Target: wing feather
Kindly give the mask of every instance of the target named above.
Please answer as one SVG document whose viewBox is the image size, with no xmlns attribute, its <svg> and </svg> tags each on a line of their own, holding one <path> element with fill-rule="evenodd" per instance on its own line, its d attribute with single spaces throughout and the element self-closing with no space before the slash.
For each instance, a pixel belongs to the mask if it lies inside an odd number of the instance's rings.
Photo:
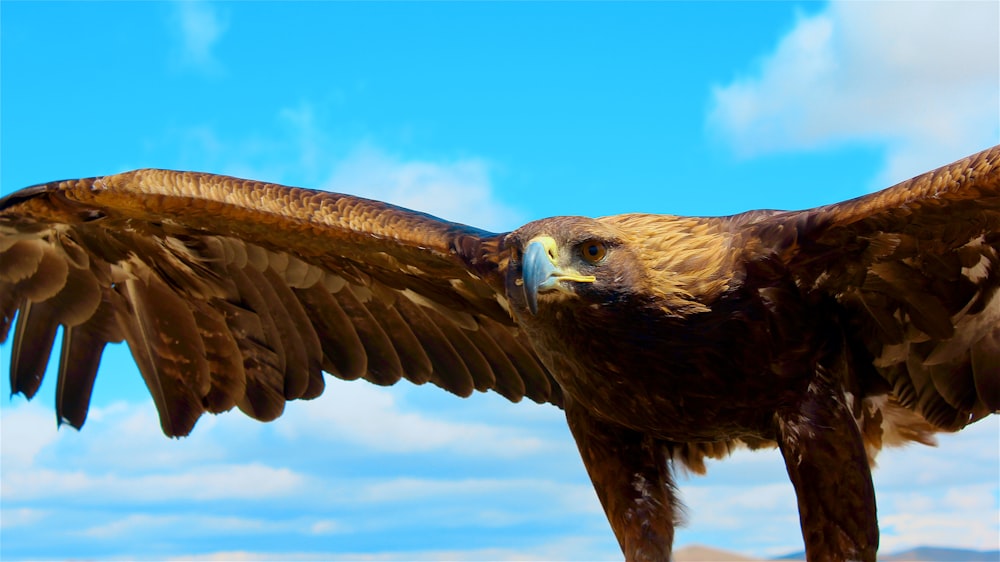
<svg viewBox="0 0 1000 562">
<path fill-rule="evenodd" d="M 750 228 L 775 249 L 803 290 L 824 294 L 840 303 L 849 324 L 870 355 L 866 358 L 892 386 L 893 400 L 919 414 L 939 430 L 957 430 L 991 412 L 1000 411 L 1000 347 L 997 335 L 1000 317 L 1000 145 L 880 192 L 850 201 L 806 211 L 773 215 Z"/>
<path fill-rule="evenodd" d="M 513 363 L 503 350 L 489 334 L 487 327 L 483 326 L 482 328 L 468 333 L 468 335 L 473 344 L 488 362 L 493 376 L 492 386 L 499 393 L 510 400 L 515 402 L 521 400 L 525 393 L 525 385 Z"/>
<path fill-rule="evenodd" d="M 302 351 L 301 364 L 293 365 L 289 370 L 301 370 L 301 374 L 307 376 L 305 389 L 295 395 L 296 397 L 311 398 L 319 395 L 315 391 L 318 379 L 318 388 L 322 389 L 323 385 L 322 378 L 322 345 L 316 332 L 302 304 L 294 294 L 289 286 L 283 283 L 272 270 L 265 270 L 263 274 L 275 297 L 280 302 L 288 316 L 288 333 L 287 337 L 297 342 Z"/>
<path fill-rule="evenodd" d="M 56 394 L 56 415 L 60 423 L 65 422 L 75 427 L 81 427 L 85 421 L 101 357 L 107 343 L 116 343 L 122 341 L 124 337 L 115 320 L 115 302 L 121 303 L 120 298 L 114 301 L 102 299 L 97 309 L 91 317 L 81 324 L 64 327 Z M 114 299 L 114 295 L 107 294 L 108 299 Z"/>
<path fill-rule="evenodd" d="M 369 301 L 367 305 L 372 314 L 379 319 L 387 334 L 392 334 L 394 347 L 400 359 L 401 364 L 405 366 L 404 377 L 416 384 L 423 384 L 429 381 L 434 369 L 430 359 L 411 327 L 400 314 L 397 307 L 388 305 L 383 299 L 376 298 Z"/>
<path fill-rule="evenodd" d="M 524 385 L 524 395 L 537 402 L 550 402 L 562 403 L 561 389 L 548 373 L 529 344 L 509 331 L 495 328 L 489 330 L 490 336 L 507 354 L 509 359 L 519 373 Z"/>
<path fill-rule="evenodd" d="M 16 324 L 11 359 L 11 384 L 12 392 L 21 393 L 30 398 L 34 396 L 40 385 L 50 357 L 58 325 L 55 318 L 57 312 L 49 302 L 33 303 L 26 301 Z"/>
<path fill-rule="evenodd" d="M 192 310 L 205 350 L 211 381 L 211 387 L 203 400 L 206 411 L 217 413 L 230 410 L 247 391 L 247 377 L 240 348 L 234 338 L 224 315 L 221 311 L 210 306 L 205 301 L 193 301 Z"/>
<path fill-rule="evenodd" d="M 159 412 L 163 429 L 170 435 L 186 435 L 203 412 L 217 413 L 235 407 L 263 421 L 280 416 L 286 400 L 315 397 L 324 390 L 323 370 L 342 378 L 392 384 L 404 377 L 416 383 L 432 382 L 460 396 L 491 389 L 515 401 L 526 395 L 537 401 L 561 402 L 559 389 L 498 298 L 505 266 L 498 253 L 500 236 L 371 200 L 203 174 L 145 170 L 105 177 L 57 182 L 28 188 L 0 200 L 0 343 L 13 325 L 12 387 L 30 396 L 37 392 L 59 325 L 64 326 L 57 388 L 58 418 L 77 427 L 84 423 L 102 351 L 107 343 L 126 340 Z"/>
<path fill-rule="evenodd" d="M 413 328 L 413 332 L 427 354 L 432 366 L 432 374 L 430 381 L 453 393 L 463 397 L 471 395 L 474 389 L 473 377 L 468 367 L 440 327 L 419 305 L 413 303 L 407 298 L 402 298 L 397 301 L 396 307 L 405 321 Z M 441 323 L 447 326 L 447 320 Z"/>
<path fill-rule="evenodd" d="M 496 381 L 491 367 L 481 351 L 469 338 L 466 334 L 476 333 L 478 326 L 472 330 L 464 330 L 452 323 L 439 316 L 435 309 L 427 309 L 426 313 L 440 330 L 446 340 L 453 348 L 466 367 L 471 379 L 472 386 L 475 390 L 482 391 L 495 387 Z"/>
<path fill-rule="evenodd" d="M 251 268 L 243 270 L 246 274 L 247 279 L 258 290 L 261 300 L 258 310 L 266 310 L 266 315 L 270 320 L 270 325 L 265 329 L 269 337 L 269 347 L 282 351 L 283 394 L 286 399 L 293 399 L 301 397 L 308 387 L 308 378 L 310 374 L 309 362 L 304 343 L 299 334 L 300 330 L 293 322 L 287 309 L 269 280 L 265 275 Z"/>
<path fill-rule="evenodd" d="M 344 289 L 337 293 L 336 298 L 355 329 L 364 348 L 363 352 L 368 361 L 366 379 L 376 384 L 385 385 L 395 384 L 402 377 L 403 369 L 402 364 L 390 339 L 379 323 L 372 315 L 366 306 L 360 302 L 355 295 L 351 285 L 347 285 Z"/>
<path fill-rule="evenodd" d="M 187 434 L 203 411 L 201 397 L 210 390 L 209 370 L 205 351 L 194 316 L 182 298 L 160 277 L 150 275 L 145 278 L 128 279 L 125 283 L 125 292 L 133 308 L 131 328 L 125 335 L 134 353 L 138 349 L 151 368 L 141 372 L 159 410 L 161 425 L 168 434 Z"/>
<path fill-rule="evenodd" d="M 975 390 L 978 395 L 987 406 L 1000 404 L 1000 376 L 995 376 L 1000 364 L 1000 322 L 991 327 L 986 328 L 985 333 L 981 339 L 974 343 L 971 349 L 971 360 L 973 369 Z"/>
<path fill-rule="evenodd" d="M 296 289 L 295 293 L 303 304 L 306 311 L 316 329 L 323 346 L 324 356 L 324 370 L 346 380 L 354 380 L 363 376 L 367 368 L 367 359 L 363 345 L 350 319 L 335 297 L 322 288 L 315 286 L 308 289 Z"/>
</svg>

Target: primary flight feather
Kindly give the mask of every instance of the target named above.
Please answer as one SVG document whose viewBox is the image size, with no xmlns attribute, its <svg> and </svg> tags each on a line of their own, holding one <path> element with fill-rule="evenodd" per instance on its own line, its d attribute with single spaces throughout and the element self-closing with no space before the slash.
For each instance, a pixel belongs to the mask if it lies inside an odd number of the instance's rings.
<svg viewBox="0 0 1000 562">
<path fill-rule="evenodd" d="M 460 396 L 491 389 L 515 402 L 525 398 L 561 406 L 626 560 L 669 561 L 679 502 L 671 475 L 677 463 L 703 473 L 705 458 L 721 458 L 738 446 L 780 448 L 796 492 L 808 560 L 875 560 L 879 536 L 870 466 L 881 447 L 915 441 L 932 444 L 936 432 L 958 430 L 1000 408 L 1000 149 L 995 147 L 876 194 L 800 212 L 759 211 L 713 218 L 636 214 L 598 218 L 556 217 L 532 222 L 510 233 L 494 234 L 372 200 L 205 174 L 152 170 L 37 185 L 0 198 L 0 342 L 13 330 L 10 373 L 13 391 L 34 396 L 62 325 L 56 404 L 59 421 L 82 427 L 104 345 L 126 340 L 156 405 L 166 435 L 187 435 L 202 413 L 237 408 L 259 420 L 279 417 L 287 400 L 316 397 L 324 390 L 323 372 L 388 386 L 402 379 L 433 384 Z"/>
</svg>

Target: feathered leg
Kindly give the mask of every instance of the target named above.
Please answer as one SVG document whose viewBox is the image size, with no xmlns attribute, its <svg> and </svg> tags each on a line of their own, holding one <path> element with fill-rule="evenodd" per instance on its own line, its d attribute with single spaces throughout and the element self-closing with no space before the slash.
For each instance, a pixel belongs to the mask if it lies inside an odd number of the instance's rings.
<svg viewBox="0 0 1000 562">
<path fill-rule="evenodd" d="M 842 395 L 821 371 L 817 373 L 803 400 L 794 408 L 778 413 L 779 444 L 789 476 L 796 490 L 807 561 L 812 562 L 875 561 L 879 537 L 874 490 L 862 438 Z"/>
<path fill-rule="evenodd" d="M 627 562 L 669 562 L 674 534 L 677 500 L 663 445 L 646 435 L 598 420 L 567 397 L 566 412 L 568 421 L 591 479 L 624 554 Z"/>
</svg>

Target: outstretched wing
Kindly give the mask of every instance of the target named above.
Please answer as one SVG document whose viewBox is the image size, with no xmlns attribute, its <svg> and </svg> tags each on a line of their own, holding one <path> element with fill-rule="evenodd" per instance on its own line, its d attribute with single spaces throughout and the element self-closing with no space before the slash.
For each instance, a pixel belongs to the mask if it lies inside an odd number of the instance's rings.
<svg viewBox="0 0 1000 562">
<path fill-rule="evenodd" d="M 203 412 L 220 412 L 236 406 L 256 419 L 269 420 L 281 415 L 286 400 L 315 397 L 324 390 L 323 370 L 343 379 L 361 378 L 386 386 L 404 378 L 419 384 L 431 382 L 460 396 L 492 389 L 510 399 L 560 402 L 560 390 L 511 319 L 499 288 L 503 286 L 497 249 L 501 236 L 375 201 L 349 196 L 195 173 L 143 170 L 106 177 L 58 182 L 28 188 L 0 200 L 0 342 L 5 341 L 16 314 L 11 357 L 12 389 L 31 397 L 40 386 L 59 325 L 63 326 L 56 404 L 59 420 L 81 427 L 105 343 L 126 341 L 157 407 L 165 434 L 186 435 Z"/>
<path fill-rule="evenodd" d="M 839 301 L 849 326 L 863 347 L 854 367 L 856 373 L 877 373 L 889 383 L 893 398 L 941 430 L 956 430 L 1000 408 L 1000 155 L 1000 145 L 872 195 L 799 213 L 779 214 L 758 224 L 762 236 L 785 240 L 779 254 L 803 290 L 823 292 Z"/>
</svg>

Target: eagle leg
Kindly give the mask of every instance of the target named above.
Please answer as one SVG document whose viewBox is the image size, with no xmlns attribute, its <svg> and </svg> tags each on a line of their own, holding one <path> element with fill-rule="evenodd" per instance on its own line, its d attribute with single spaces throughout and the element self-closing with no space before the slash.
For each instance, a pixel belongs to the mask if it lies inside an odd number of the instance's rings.
<svg viewBox="0 0 1000 562">
<path fill-rule="evenodd" d="M 670 558 L 677 512 L 677 500 L 664 445 L 648 435 L 602 421 L 567 396 L 565 407 L 568 423 L 578 445 L 583 461 L 627 562 L 668 562 Z"/>
<path fill-rule="evenodd" d="M 795 407 L 779 412 L 776 417 L 780 447 L 790 479 L 796 491 L 807 560 L 813 562 L 858 561 L 875 562 L 879 539 L 875 495 L 869 466 L 861 435 L 842 395 L 820 367 L 801 402 Z"/>
</svg>

